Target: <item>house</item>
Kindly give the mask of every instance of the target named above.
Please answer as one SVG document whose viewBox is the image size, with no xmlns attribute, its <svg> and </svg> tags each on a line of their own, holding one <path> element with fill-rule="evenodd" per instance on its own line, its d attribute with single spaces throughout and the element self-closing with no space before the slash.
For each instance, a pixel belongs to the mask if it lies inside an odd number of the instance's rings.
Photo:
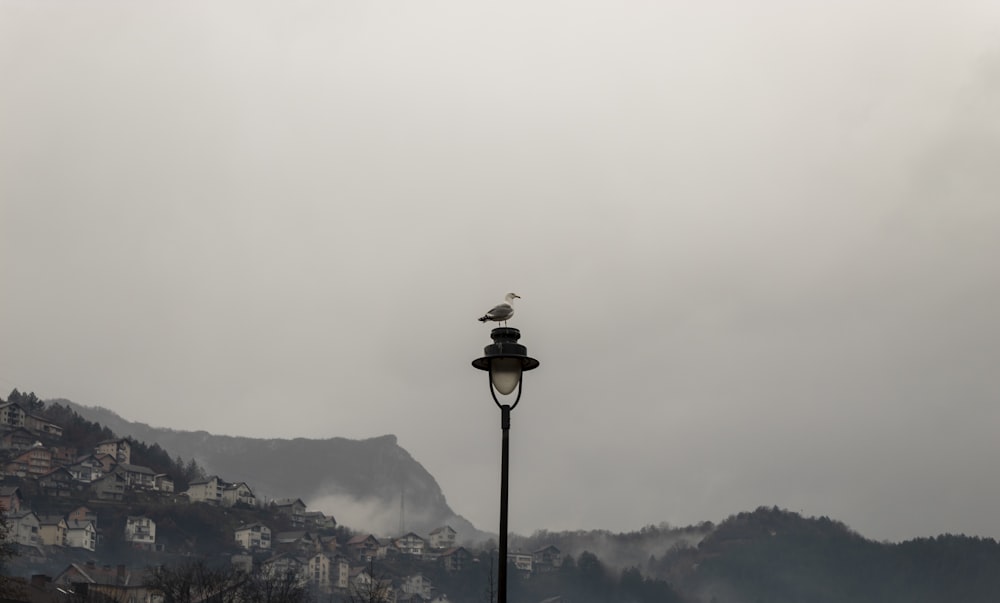
<svg viewBox="0 0 1000 603">
<path fill-rule="evenodd" d="M 352 537 L 345 545 L 346 550 L 356 559 L 366 561 L 370 561 L 378 556 L 379 546 L 378 540 L 372 534 L 363 534 Z"/>
<path fill-rule="evenodd" d="M 23 497 L 19 487 L 13 486 L 0 486 L 0 512 L 6 512 L 15 513 L 20 511 L 23 501 Z"/>
<path fill-rule="evenodd" d="M 83 485 L 75 479 L 69 470 L 64 467 L 58 467 L 51 470 L 46 474 L 39 476 L 37 480 L 40 492 L 45 496 L 61 498 L 69 497 L 74 492 L 82 489 Z"/>
<path fill-rule="evenodd" d="M 378 547 L 374 558 L 381 559 L 394 559 L 401 555 L 400 551 L 396 546 L 392 538 L 380 538 L 378 541 Z"/>
<path fill-rule="evenodd" d="M 247 550 L 271 550 L 271 529 L 259 522 L 255 522 L 236 529 L 234 533 L 236 542 L 243 548 Z"/>
<path fill-rule="evenodd" d="M 224 482 L 217 476 L 213 475 L 206 479 L 189 483 L 189 489 L 185 492 L 191 502 L 205 502 L 211 504 L 221 504 L 222 500 L 222 489 Z"/>
<path fill-rule="evenodd" d="M 52 577 L 42 574 L 32 574 L 30 580 L 18 577 L 8 577 L 8 586 L 12 591 L 4 599 L 9 603 L 69 603 L 69 597 L 64 589 L 60 590 L 52 584 Z"/>
<path fill-rule="evenodd" d="M 441 552 L 438 558 L 438 563 L 442 566 L 445 571 L 452 572 L 460 571 L 468 567 L 472 561 L 473 557 L 471 553 L 463 547 L 453 547 Z"/>
<path fill-rule="evenodd" d="M 273 535 L 273 545 L 280 548 L 286 552 L 296 552 L 306 555 L 310 555 L 320 550 L 320 544 L 317 538 L 311 532 L 299 530 L 299 531 L 278 532 Z"/>
<path fill-rule="evenodd" d="M 532 556 L 533 555 L 521 552 L 508 553 L 507 557 L 508 563 L 512 563 L 517 570 L 528 572 L 532 572 Z"/>
<path fill-rule="evenodd" d="M 31 447 L 37 440 L 36 436 L 23 427 L 19 427 L 3 434 L 0 438 L 0 448 L 7 450 L 25 450 Z"/>
<path fill-rule="evenodd" d="M 53 468 L 52 459 L 52 451 L 37 443 L 33 447 L 16 456 L 4 465 L 4 473 L 9 476 L 26 477 L 35 477 L 47 473 Z"/>
<path fill-rule="evenodd" d="M 191 502 L 202 502 L 217 505 L 222 504 L 222 488 L 226 483 L 216 475 L 212 475 L 205 479 L 188 484 L 188 489 L 184 493 Z"/>
<path fill-rule="evenodd" d="M 405 535 L 395 539 L 393 542 L 396 548 L 403 554 L 411 555 L 419 557 L 423 555 L 426 547 L 426 541 L 417 534 L 410 532 Z"/>
<path fill-rule="evenodd" d="M 8 533 L 7 538 L 11 541 L 24 546 L 36 547 L 42 544 L 39 535 L 39 518 L 33 511 L 27 510 L 22 510 L 16 513 L 11 513 L 7 514 L 6 518 L 8 526 Z"/>
<path fill-rule="evenodd" d="M 362 587 L 367 587 L 375 583 L 375 579 L 368 572 L 365 567 L 354 567 L 350 569 L 349 576 L 349 587 L 359 588 Z"/>
<path fill-rule="evenodd" d="M 91 491 L 97 499 L 107 501 L 119 501 L 123 500 L 127 484 L 126 479 L 121 473 L 108 473 L 90 483 Z"/>
<path fill-rule="evenodd" d="M 67 525 L 66 520 L 61 516 L 39 516 L 39 538 L 42 545 L 63 547 L 65 544 Z"/>
<path fill-rule="evenodd" d="M 335 529 L 337 525 L 335 518 L 331 516 L 327 516 L 321 511 L 307 511 L 302 514 L 304 523 L 306 527 L 310 527 L 316 529 Z"/>
<path fill-rule="evenodd" d="M 400 587 L 403 593 L 410 594 L 415 594 L 427 599 L 431 598 L 432 585 L 430 580 L 419 573 L 404 577 Z"/>
<path fill-rule="evenodd" d="M 166 474 L 156 474 L 154 477 L 154 489 L 160 492 L 169 493 L 174 493 L 174 480 Z"/>
<path fill-rule="evenodd" d="M 96 549 L 97 532 L 94 522 L 87 520 L 72 520 L 67 521 L 66 540 L 66 547 L 79 548 L 91 551 Z"/>
<path fill-rule="evenodd" d="M 71 587 L 75 584 L 85 583 L 90 584 L 102 583 L 109 584 L 120 584 L 130 581 L 129 571 L 122 564 L 113 569 L 109 566 L 98 566 L 93 560 L 86 563 L 72 563 L 60 573 L 53 578 L 53 583 L 57 585 Z"/>
<path fill-rule="evenodd" d="M 89 561 L 84 564 L 73 563 L 53 579 L 53 584 L 72 590 L 76 598 L 88 601 L 96 600 L 117 601 L 125 603 L 163 603 L 163 594 L 146 586 L 149 576 L 149 570 L 130 570 L 125 565 L 109 566 L 98 566 L 94 561 Z"/>
<path fill-rule="evenodd" d="M 133 547 L 148 550 L 154 550 L 156 541 L 156 523 L 150 518 L 143 516 L 127 516 L 124 535 L 124 540 Z"/>
<path fill-rule="evenodd" d="M 23 426 L 28 430 L 54 438 L 61 438 L 63 434 L 63 428 L 41 417 L 27 413 L 23 420 Z"/>
<path fill-rule="evenodd" d="M 349 562 L 341 556 L 324 552 L 320 552 L 309 558 L 307 569 L 310 582 L 321 592 L 328 593 L 336 589 L 345 589 L 349 586 L 350 570 Z"/>
<path fill-rule="evenodd" d="M 129 464 L 131 455 L 131 446 L 128 439 L 112 439 L 99 442 L 95 448 L 96 454 L 108 454 L 114 459 L 116 463 L 120 463 Z"/>
<path fill-rule="evenodd" d="M 563 559 L 561 551 L 553 545 L 549 545 L 533 552 L 532 559 L 534 569 L 538 571 L 546 571 L 560 567 Z"/>
<path fill-rule="evenodd" d="M 308 562 L 302 558 L 289 553 L 282 553 L 271 557 L 262 562 L 261 567 L 263 576 L 280 578 L 290 575 L 288 574 L 300 576 L 300 585 L 304 586 L 310 580 L 307 573 L 308 567 Z"/>
<path fill-rule="evenodd" d="M 431 549 L 447 549 L 455 546 L 457 532 L 449 526 L 445 525 L 432 530 L 429 535 L 428 542 Z"/>
<path fill-rule="evenodd" d="M 304 516 L 307 507 L 301 499 L 291 499 L 286 498 L 282 499 L 278 499 L 271 503 L 274 511 L 289 517 L 293 527 L 304 527 L 305 523 Z"/>
<path fill-rule="evenodd" d="M 11 427 L 25 427 L 25 418 L 29 414 L 17 402 L 9 402 L 0 405 L 0 425 Z"/>
<path fill-rule="evenodd" d="M 154 486 L 155 471 L 147 467 L 119 462 L 113 471 L 125 477 L 126 489 L 137 490 L 151 490 Z"/>
<path fill-rule="evenodd" d="M 351 568 L 348 583 L 348 588 L 351 600 L 376 601 L 383 601 L 387 603 L 395 603 L 395 592 L 390 581 L 377 579 L 370 575 L 364 567 Z"/>
<path fill-rule="evenodd" d="M 76 480 L 85 483 L 90 483 L 104 475 L 104 465 L 95 454 L 89 454 L 83 456 L 77 457 L 72 464 L 68 465 L 67 468 Z"/>
<path fill-rule="evenodd" d="M 230 507 L 240 504 L 252 507 L 256 507 L 256 499 L 254 493 L 245 482 L 237 482 L 223 484 L 221 501 L 223 506 Z"/>
</svg>

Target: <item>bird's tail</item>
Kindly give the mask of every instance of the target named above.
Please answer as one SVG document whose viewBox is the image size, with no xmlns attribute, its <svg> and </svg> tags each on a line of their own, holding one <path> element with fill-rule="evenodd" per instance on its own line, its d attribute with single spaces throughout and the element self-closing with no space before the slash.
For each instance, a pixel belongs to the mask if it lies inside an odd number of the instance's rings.
<svg viewBox="0 0 1000 603">
<path fill-rule="evenodd" d="M 478 321 L 483 322 L 485 322 L 490 319 L 489 318 L 488 315 L 484 315 L 484 316 L 478 319 Z"/>
</svg>

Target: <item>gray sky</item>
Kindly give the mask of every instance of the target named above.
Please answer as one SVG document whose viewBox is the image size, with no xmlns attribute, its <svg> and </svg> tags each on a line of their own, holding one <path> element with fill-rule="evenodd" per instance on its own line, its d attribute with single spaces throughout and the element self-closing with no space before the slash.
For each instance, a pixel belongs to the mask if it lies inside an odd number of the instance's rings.
<svg viewBox="0 0 1000 603">
<path fill-rule="evenodd" d="M 683 525 L 769 504 L 840 519 L 869 537 L 894 540 L 949 531 L 1000 537 L 1000 437 L 1000 280 L 1000 2 L 984 1 L 534 2 L 145 2 L 0 0 L 0 385 L 102 406 L 151 425 L 262 437 L 367 437 L 390 433 L 437 477 L 451 505 L 483 529 L 496 529 L 500 423 L 483 375 L 468 365 L 490 340 L 477 318 L 512 289 L 521 295 L 513 323 L 542 367 L 530 374 L 512 428 L 511 529 L 635 528 L 662 521 Z"/>
</svg>

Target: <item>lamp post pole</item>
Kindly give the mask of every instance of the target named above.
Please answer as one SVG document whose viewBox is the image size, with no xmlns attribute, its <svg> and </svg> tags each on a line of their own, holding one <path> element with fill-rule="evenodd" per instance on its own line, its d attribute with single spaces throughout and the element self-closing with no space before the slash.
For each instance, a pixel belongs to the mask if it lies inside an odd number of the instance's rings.
<svg viewBox="0 0 1000 603">
<path fill-rule="evenodd" d="M 501 460 L 500 515 L 497 603 L 507 603 L 508 501 L 509 467 L 509 442 L 510 416 L 513 409 L 519 402 L 523 388 L 522 373 L 539 367 L 539 362 L 527 356 L 526 347 L 517 343 L 521 333 L 516 329 L 507 327 L 499 327 L 492 330 L 491 335 L 494 343 L 485 347 L 484 357 L 474 360 L 472 364 L 475 368 L 489 372 L 489 388 L 494 401 L 501 411 L 501 421 L 502 437 Z M 517 388 L 517 396 L 512 404 L 502 404 L 496 394 L 506 396 L 511 395 Z"/>
<path fill-rule="evenodd" d="M 498 603 L 506 603 L 507 575 L 508 529 L 509 455 L 509 434 L 511 405 L 501 405 L 501 422 L 502 434 L 500 507 L 498 586 L 497 591 Z"/>
</svg>

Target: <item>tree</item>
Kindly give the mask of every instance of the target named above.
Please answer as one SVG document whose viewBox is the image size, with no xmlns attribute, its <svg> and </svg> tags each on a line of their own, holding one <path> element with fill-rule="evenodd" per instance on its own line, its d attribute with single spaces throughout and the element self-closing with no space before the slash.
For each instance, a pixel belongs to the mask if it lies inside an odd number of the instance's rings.
<svg viewBox="0 0 1000 603">
<path fill-rule="evenodd" d="M 489 558 L 487 588 L 485 589 L 484 596 L 486 603 L 495 603 L 497 598 L 498 585 L 497 584 L 497 566 L 493 549 L 490 549 Z"/>
<path fill-rule="evenodd" d="M 348 603 L 389 603 L 394 600 L 391 583 L 385 576 L 380 574 L 375 571 L 374 560 L 369 560 L 366 579 L 360 575 L 355 579 L 358 580 L 350 585 L 348 591 Z"/>
<path fill-rule="evenodd" d="M 305 577 L 300 572 L 290 568 L 283 570 L 270 570 L 260 566 L 255 566 L 254 570 L 247 575 L 241 587 L 241 602 L 246 603 L 304 603 L 309 600 L 310 596 Z"/>
<path fill-rule="evenodd" d="M 161 566 L 152 569 L 145 585 L 162 593 L 164 603 L 238 603 L 240 587 L 246 578 L 231 568 L 213 568 L 207 565 L 203 559 L 173 567 Z"/>
<path fill-rule="evenodd" d="M 13 389 L 8 398 L 8 402 L 12 403 L 16 403 L 20 405 L 27 411 L 31 413 L 36 413 L 45 409 L 45 403 L 37 397 L 34 392 L 26 394 L 19 392 L 17 388 Z"/>
<path fill-rule="evenodd" d="M 183 478 L 185 482 L 190 483 L 205 479 L 206 477 L 204 470 L 198 465 L 193 457 L 187 464 L 184 469 L 184 473 Z"/>
<path fill-rule="evenodd" d="M 20 592 L 20 588 L 19 584 L 6 575 L 6 565 L 8 560 L 17 555 L 15 545 L 8 540 L 9 532 L 9 526 L 7 522 L 5 513 L 0 512 L 0 598 L 5 600 L 12 598 Z"/>
</svg>

